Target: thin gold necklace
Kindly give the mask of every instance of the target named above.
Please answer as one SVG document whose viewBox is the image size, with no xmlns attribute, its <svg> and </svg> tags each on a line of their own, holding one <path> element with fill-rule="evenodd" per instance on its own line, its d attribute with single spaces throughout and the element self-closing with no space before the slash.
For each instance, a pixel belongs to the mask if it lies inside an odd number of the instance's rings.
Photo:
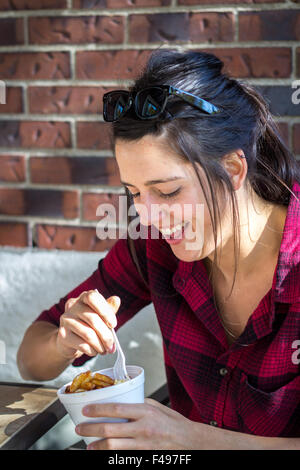
<svg viewBox="0 0 300 470">
<path fill-rule="evenodd" d="M 235 340 L 237 340 L 239 336 L 239 335 L 234 334 L 228 329 L 224 323 L 224 319 L 223 321 L 220 311 L 220 310 L 217 304 L 217 302 L 215 299 L 214 303 L 220 319 L 222 325 L 226 332 Z M 230 322 L 228 323 L 235 324 L 241 324 L 241 322 Z M 239 343 L 240 346 L 248 346 L 248 344 Z"/>
</svg>

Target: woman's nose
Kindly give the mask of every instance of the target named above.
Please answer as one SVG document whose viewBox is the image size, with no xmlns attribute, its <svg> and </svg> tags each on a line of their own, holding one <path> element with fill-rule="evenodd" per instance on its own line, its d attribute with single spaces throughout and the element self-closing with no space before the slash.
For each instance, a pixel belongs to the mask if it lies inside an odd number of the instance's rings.
<svg viewBox="0 0 300 470">
<path fill-rule="evenodd" d="M 148 226 L 153 225 L 159 226 L 159 222 L 161 219 L 163 215 L 163 209 L 161 209 L 160 205 L 154 202 L 149 198 L 144 198 L 140 203 L 136 204 L 135 205 L 136 210 L 138 213 L 140 217 L 140 221 L 142 225 Z"/>
</svg>

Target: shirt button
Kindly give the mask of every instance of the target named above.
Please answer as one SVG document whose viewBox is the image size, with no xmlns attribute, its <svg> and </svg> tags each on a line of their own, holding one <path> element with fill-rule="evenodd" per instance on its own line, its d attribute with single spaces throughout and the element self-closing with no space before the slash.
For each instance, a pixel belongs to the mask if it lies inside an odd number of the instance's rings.
<svg viewBox="0 0 300 470">
<path fill-rule="evenodd" d="M 185 279 L 183 278 L 179 278 L 177 282 L 178 287 L 179 289 L 183 289 L 185 286 Z"/>
<path fill-rule="evenodd" d="M 225 376 L 228 372 L 229 371 L 225 368 L 221 368 L 219 371 L 219 372 L 221 376 Z"/>
<path fill-rule="evenodd" d="M 218 423 L 216 421 L 212 420 L 208 423 L 213 426 L 218 426 Z"/>
</svg>

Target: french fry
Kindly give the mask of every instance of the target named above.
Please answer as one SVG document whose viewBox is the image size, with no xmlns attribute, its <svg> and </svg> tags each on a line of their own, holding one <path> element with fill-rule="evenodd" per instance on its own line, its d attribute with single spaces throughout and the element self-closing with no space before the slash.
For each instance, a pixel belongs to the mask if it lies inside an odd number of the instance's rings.
<svg viewBox="0 0 300 470">
<path fill-rule="evenodd" d="M 92 383 L 94 383 L 95 384 L 97 388 L 103 388 L 111 386 L 111 384 L 108 384 L 108 383 L 98 379 L 92 379 Z"/>
<path fill-rule="evenodd" d="M 84 372 L 76 376 L 70 386 L 70 393 L 73 393 L 80 388 L 81 388 L 81 384 L 91 375 L 91 371 L 86 371 L 88 372 Z"/>
<path fill-rule="evenodd" d="M 75 393 L 104 388 L 116 384 L 116 381 L 110 377 L 104 374 L 96 373 L 93 376 L 90 370 L 79 374 L 73 379 L 72 383 L 65 388 L 65 393 Z"/>
<path fill-rule="evenodd" d="M 95 373 L 94 376 L 95 379 L 102 381 L 111 385 L 115 384 L 114 383 L 114 380 L 110 377 L 99 373 Z"/>
<path fill-rule="evenodd" d="M 86 382 L 81 385 L 81 388 L 88 391 L 97 388 L 95 384 L 91 381 L 87 382 Z"/>
</svg>

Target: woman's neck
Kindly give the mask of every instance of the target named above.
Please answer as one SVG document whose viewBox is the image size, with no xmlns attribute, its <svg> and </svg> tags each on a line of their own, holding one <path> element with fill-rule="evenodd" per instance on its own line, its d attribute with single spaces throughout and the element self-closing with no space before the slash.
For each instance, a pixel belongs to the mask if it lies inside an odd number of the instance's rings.
<svg viewBox="0 0 300 470">
<path fill-rule="evenodd" d="M 264 208 L 258 211 L 257 204 L 249 204 L 248 207 L 243 207 L 239 210 L 240 214 L 240 254 L 237 266 L 237 277 L 241 282 L 256 274 L 260 269 L 264 269 L 264 265 L 272 260 L 277 259 L 279 253 L 286 217 L 287 207 L 281 205 L 269 204 L 263 203 Z M 216 271 L 218 277 L 225 284 L 231 284 L 232 283 L 235 266 L 234 251 L 234 238 L 232 233 L 227 238 L 222 248 L 217 247 L 219 256 Z M 206 260 L 206 266 L 209 271 L 211 269 L 214 256 L 214 251 Z"/>
</svg>

